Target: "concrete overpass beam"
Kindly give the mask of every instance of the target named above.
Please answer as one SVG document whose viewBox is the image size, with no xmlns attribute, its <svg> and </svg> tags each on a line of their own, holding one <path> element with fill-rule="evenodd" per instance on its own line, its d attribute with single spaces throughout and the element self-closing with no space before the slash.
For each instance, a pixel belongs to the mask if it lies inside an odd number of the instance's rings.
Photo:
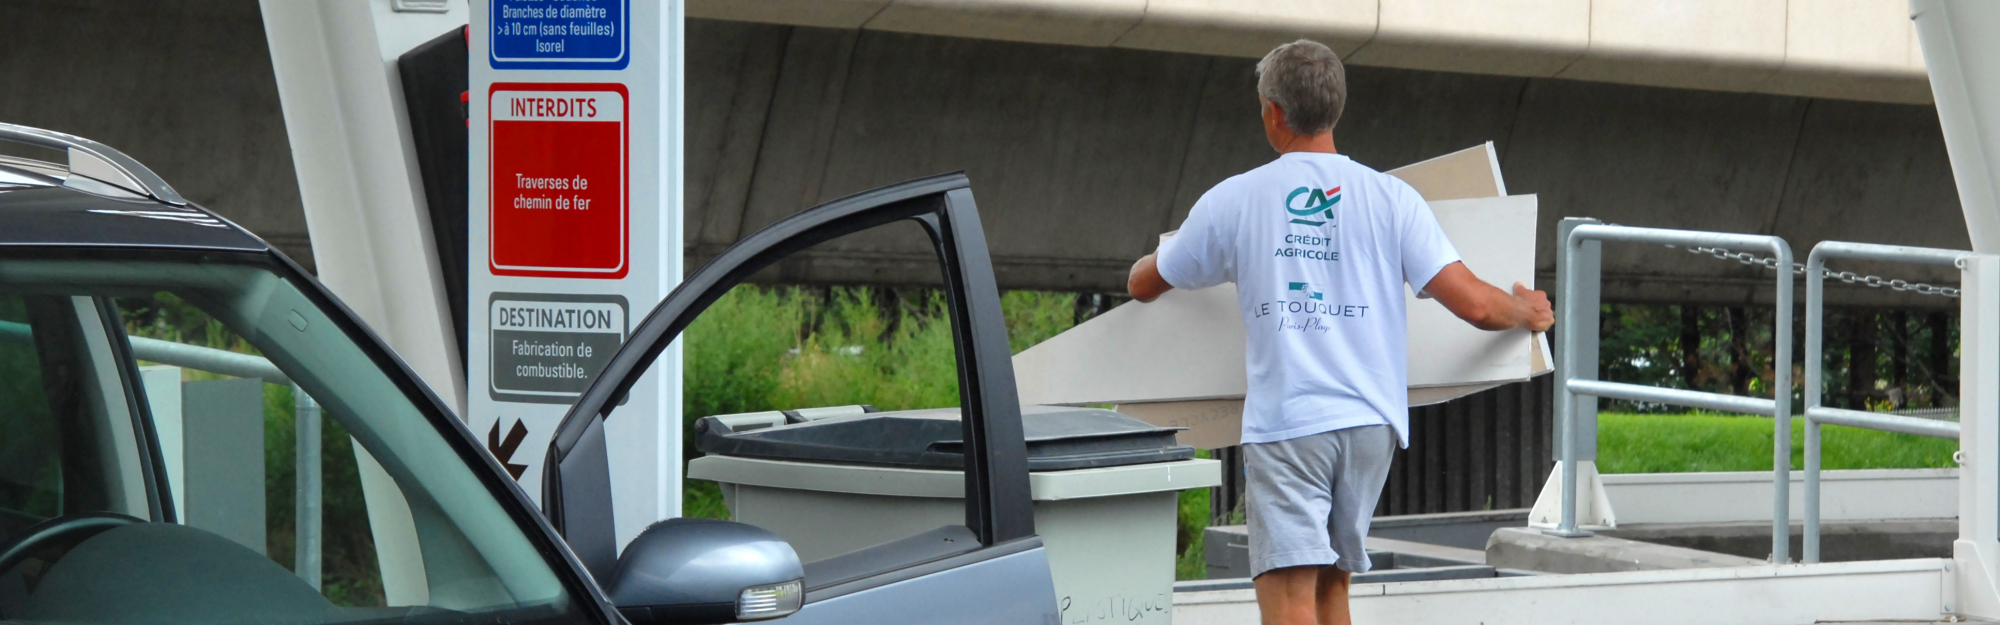
<svg viewBox="0 0 2000 625">
<path fill-rule="evenodd" d="M 1345 59 L 1376 36 L 1379 4 L 1374 0 L 1265 0 L 1253 3 L 1234 0 L 1148 0 L 1143 19 L 1113 44 L 1118 47 L 1167 51 L 1205 50 L 1209 54 L 1236 57 L 1259 58 L 1280 44 L 1306 37 L 1322 42 Z"/>
<path fill-rule="evenodd" d="M 1868 0 L 1860 2 L 1820 2 L 1788 8 L 1786 15 L 1785 54 L 1782 69 L 1754 90 L 1766 93 L 1887 102 L 1929 103 L 1928 80 L 1920 79 L 1925 73 L 1924 57 L 1905 0 Z"/>
<path fill-rule="evenodd" d="M 1749 91 L 1764 82 L 1784 64 L 1787 34 L 1787 0 L 1714 0 L 1695 2 L 1660 2 L 1645 0 L 1592 0 L 1588 12 L 1590 26 L 1588 50 L 1577 62 L 1553 75 L 1558 78 L 1727 91 Z"/>
<path fill-rule="evenodd" d="M 1543 77 L 1554 76 L 1587 52 L 1591 34 L 1591 4 L 1589 0 L 1527 0 L 1505 1 L 1458 0 L 1390 0 L 1382 3 L 1376 37 L 1352 56 L 1353 64 L 1457 72 Z"/>
</svg>

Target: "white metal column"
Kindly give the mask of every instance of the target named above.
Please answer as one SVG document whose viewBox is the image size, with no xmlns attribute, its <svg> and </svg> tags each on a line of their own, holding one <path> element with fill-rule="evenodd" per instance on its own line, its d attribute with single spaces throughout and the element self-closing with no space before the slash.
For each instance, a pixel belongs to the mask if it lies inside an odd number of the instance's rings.
<svg viewBox="0 0 2000 625">
<path fill-rule="evenodd" d="M 1996 586 L 1996 565 L 2000 559 L 2000 487 L 2000 386 L 1990 382 L 2000 371 L 2000 257 L 1982 256 L 1965 259 L 1961 297 L 1960 364 L 1961 465 L 1959 482 L 1960 534 L 1954 545 L 1956 605 L 1946 607 L 1961 615 L 1989 619 L 2000 618 L 2000 586 Z"/>
<path fill-rule="evenodd" d="M 462 412 L 464 384 L 445 294 L 395 63 L 398 56 L 417 45 L 467 23 L 465 3 L 452 2 L 448 13 L 395 12 L 389 0 L 262 0 L 262 13 L 319 279 L 378 333 L 440 397 Z"/>
<path fill-rule="evenodd" d="M 2000 3 L 1989 0 L 1910 0 L 1910 12 L 1916 24 L 1952 169 L 1974 252 L 2000 253 Z"/>
<path fill-rule="evenodd" d="M 319 279 L 378 333 L 434 392 L 463 415 L 465 385 L 425 202 L 395 60 L 417 45 L 467 23 L 467 5 L 462 1 L 447 2 L 447 12 L 398 12 L 389 0 L 261 0 L 260 5 Z M 358 444 L 355 449 L 389 606 L 426 604 L 428 595 L 419 548 L 406 500 L 388 478 Z"/>
</svg>

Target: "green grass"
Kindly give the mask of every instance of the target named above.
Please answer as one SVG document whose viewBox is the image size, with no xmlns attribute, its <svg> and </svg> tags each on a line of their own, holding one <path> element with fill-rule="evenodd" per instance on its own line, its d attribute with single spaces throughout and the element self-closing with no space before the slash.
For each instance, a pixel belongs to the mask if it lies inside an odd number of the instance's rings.
<svg viewBox="0 0 2000 625">
<path fill-rule="evenodd" d="M 1604 473 L 1646 473 L 1756 471 L 1772 471 L 1773 423 L 1769 418 L 1714 414 L 1650 415 L 1607 413 L 1599 415 L 1599 470 Z M 1823 426 L 1822 431 L 1822 469 L 1939 468 L 1955 466 L 1950 457 L 1959 448 L 1956 441 L 1836 426 Z M 1803 468 L 1803 418 L 1792 418 L 1792 467 Z"/>
<path fill-rule="evenodd" d="M 1176 580 L 1205 579 L 1204 541 L 1205 529 L 1209 524 L 1211 512 L 1211 491 L 1205 487 L 1181 491 L 1178 496 L 1177 514 L 1176 559 L 1175 568 Z M 1199 450 L 1197 456 L 1203 458 L 1209 458 L 1209 451 Z"/>
</svg>

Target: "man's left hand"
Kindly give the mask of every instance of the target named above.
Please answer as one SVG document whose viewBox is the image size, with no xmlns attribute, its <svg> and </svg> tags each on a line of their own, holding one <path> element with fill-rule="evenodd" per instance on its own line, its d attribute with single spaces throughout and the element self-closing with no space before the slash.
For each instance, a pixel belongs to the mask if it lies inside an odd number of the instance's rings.
<svg viewBox="0 0 2000 625">
<path fill-rule="evenodd" d="M 1512 294 L 1480 280 L 1461 262 L 1454 262 L 1441 270 L 1424 288 L 1424 292 L 1438 301 L 1460 318 L 1482 330 L 1501 331 L 1523 328 L 1535 331 L 1545 331 L 1554 324 L 1552 310 L 1546 293 L 1531 289 L 1518 282 L 1514 284 Z"/>
<path fill-rule="evenodd" d="M 1513 294 L 1518 306 L 1526 307 L 1518 313 L 1523 321 L 1522 325 L 1531 331 L 1540 332 L 1548 330 L 1555 322 L 1550 302 L 1545 292 L 1532 289 L 1517 281 L 1513 286 Z"/>
</svg>

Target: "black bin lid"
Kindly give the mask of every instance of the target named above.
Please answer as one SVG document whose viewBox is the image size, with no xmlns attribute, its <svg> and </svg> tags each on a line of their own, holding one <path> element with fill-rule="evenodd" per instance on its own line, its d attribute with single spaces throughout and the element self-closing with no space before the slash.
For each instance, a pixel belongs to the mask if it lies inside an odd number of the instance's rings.
<svg viewBox="0 0 2000 625">
<path fill-rule="evenodd" d="M 736 431 L 716 417 L 704 417 L 696 422 L 697 448 L 705 454 L 813 462 L 876 465 L 936 469 L 962 469 L 964 462 L 959 409 L 946 408 L 847 415 Z M 1111 410 L 1052 406 L 1022 406 L 1022 416 L 1030 471 L 1051 471 L 1121 466 L 1191 459 L 1195 456 L 1194 448 L 1176 443 L 1175 432 L 1186 428 L 1157 427 Z"/>
</svg>

